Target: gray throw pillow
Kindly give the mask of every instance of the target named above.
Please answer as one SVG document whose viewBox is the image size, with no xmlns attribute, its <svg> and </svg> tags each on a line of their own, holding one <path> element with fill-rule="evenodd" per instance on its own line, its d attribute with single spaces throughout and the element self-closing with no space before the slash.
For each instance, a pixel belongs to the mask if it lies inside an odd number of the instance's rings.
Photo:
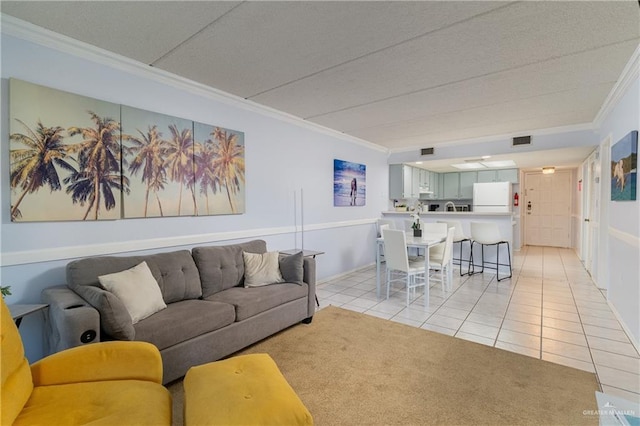
<svg viewBox="0 0 640 426">
<path fill-rule="evenodd" d="M 291 255 L 280 255 L 279 264 L 280 271 L 285 282 L 291 283 L 302 284 L 304 275 L 303 264 L 303 253 L 301 251 Z"/>
<path fill-rule="evenodd" d="M 130 314 L 120 299 L 111 293 L 98 287 L 85 285 L 76 287 L 74 290 L 90 304 L 100 312 L 100 322 L 102 330 L 111 337 L 118 340 L 134 340 L 135 336 L 135 331 Z"/>
</svg>

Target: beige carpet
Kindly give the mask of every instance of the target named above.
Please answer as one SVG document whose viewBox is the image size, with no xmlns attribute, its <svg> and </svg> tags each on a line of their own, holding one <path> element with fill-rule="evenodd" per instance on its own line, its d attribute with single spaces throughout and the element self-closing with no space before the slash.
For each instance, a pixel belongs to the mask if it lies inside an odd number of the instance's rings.
<svg viewBox="0 0 640 426">
<path fill-rule="evenodd" d="M 584 416 L 583 410 L 598 410 L 594 394 L 598 387 L 594 374 L 463 340 L 330 306 L 317 313 L 310 325 L 296 325 L 239 353 L 269 353 L 291 385 L 311 412 L 317 425 L 421 425 L 428 424 L 467 425 L 526 424 L 571 425 L 598 424 L 597 416 Z M 181 424 L 182 402 L 182 384 L 178 382 L 170 386 L 174 398 L 175 424 Z"/>
</svg>

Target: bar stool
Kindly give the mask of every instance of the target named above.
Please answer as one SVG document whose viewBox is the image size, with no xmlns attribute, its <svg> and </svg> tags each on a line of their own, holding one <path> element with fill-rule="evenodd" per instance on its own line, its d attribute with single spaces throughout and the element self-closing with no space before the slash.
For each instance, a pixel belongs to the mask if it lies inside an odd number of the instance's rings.
<svg viewBox="0 0 640 426">
<path fill-rule="evenodd" d="M 469 268 L 469 275 L 484 272 L 485 264 L 495 265 L 497 282 L 512 277 L 512 269 L 511 264 L 509 243 L 502 238 L 497 224 L 490 222 L 470 222 L 471 236 L 471 252 Z M 482 249 L 482 271 L 475 272 L 475 266 L 473 258 L 473 246 L 475 243 L 480 244 Z M 485 261 L 484 256 L 484 245 L 496 245 L 496 262 Z M 501 264 L 499 261 L 500 244 L 507 244 L 508 264 Z M 501 278 L 499 276 L 499 266 L 509 266 L 509 275 Z"/>
<path fill-rule="evenodd" d="M 470 272 L 464 273 L 462 271 L 462 264 L 463 260 L 462 258 L 463 242 L 469 242 L 470 248 L 470 254 L 469 258 L 465 260 L 468 264 L 468 268 L 471 260 L 471 246 L 472 242 L 470 238 L 465 234 L 460 221 L 452 221 L 437 221 L 440 223 L 446 223 L 448 228 L 455 228 L 455 232 L 454 236 L 453 243 L 460 243 L 460 248 L 459 252 L 460 254 L 459 258 L 453 257 L 453 264 L 460 266 L 459 272 L 461 276 L 468 275 Z"/>
</svg>

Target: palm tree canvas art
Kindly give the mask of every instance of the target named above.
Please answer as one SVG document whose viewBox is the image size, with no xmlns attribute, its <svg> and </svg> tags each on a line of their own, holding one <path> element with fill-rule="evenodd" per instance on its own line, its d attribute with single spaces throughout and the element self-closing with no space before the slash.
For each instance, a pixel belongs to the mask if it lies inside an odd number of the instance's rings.
<svg viewBox="0 0 640 426">
<path fill-rule="evenodd" d="M 195 122 L 194 127 L 194 136 L 196 148 L 194 152 L 194 164 L 198 211 L 198 215 L 240 214 L 245 212 L 245 158 L 244 133 L 237 131 Z"/>
<path fill-rule="evenodd" d="M 245 159 L 244 133 L 238 131 L 93 99 L 17 80 L 10 79 L 10 151 L 11 217 L 13 221 L 112 220 L 122 218 L 135 218 L 234 214 L 245 213 Z"/>
<path fill-rule="evenodd" d="M 123 174 L 129 181 L 131 192 L 125 197 L 124 210 L 124 218 L 132 218 L 173 216 L 191 216 L 197 214 L 196 197 L 194 179 L 194 159 L 193 122 L 188 120 L 151 112 L 122 105 Z"/>
<path fill-rule="evenodd" d="M 9 83 L 10 97 L 10 152 L 11 220 L 17 222 L 26 221 L 112 220 L 120 217 L 121 191 L 127 191 L 127 181 L 123 180 L 120 171 L 120 105 L 113 104 L 33 84 L 12 78 Z"/>
</svg>

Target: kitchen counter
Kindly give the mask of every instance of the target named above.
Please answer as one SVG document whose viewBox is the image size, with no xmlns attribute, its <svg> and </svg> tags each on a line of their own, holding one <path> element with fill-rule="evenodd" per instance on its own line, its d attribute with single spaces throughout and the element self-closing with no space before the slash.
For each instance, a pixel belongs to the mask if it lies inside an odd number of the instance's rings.
<svg viewBox="0 0 640 426">
<path fill-rule="evenodd" d="M 456 215 L 454 216 L 464 216 L 468 217 L 481 216 L 513 216 L 513 212 L 505 212 L 507 213 L 499 212 L 495 213 L 475 212 L 455 212 L 451 211 L 445 212 L 431 212 L 430 211 L 418 213 L 421 218 L 435 217 Z M 407 211 L 403 212 L 393 211 L 383 211 L 381 215 L 400 216 L 404 215 L 409 216 L 415 213 L 415 211 Z"/>
</svg>

